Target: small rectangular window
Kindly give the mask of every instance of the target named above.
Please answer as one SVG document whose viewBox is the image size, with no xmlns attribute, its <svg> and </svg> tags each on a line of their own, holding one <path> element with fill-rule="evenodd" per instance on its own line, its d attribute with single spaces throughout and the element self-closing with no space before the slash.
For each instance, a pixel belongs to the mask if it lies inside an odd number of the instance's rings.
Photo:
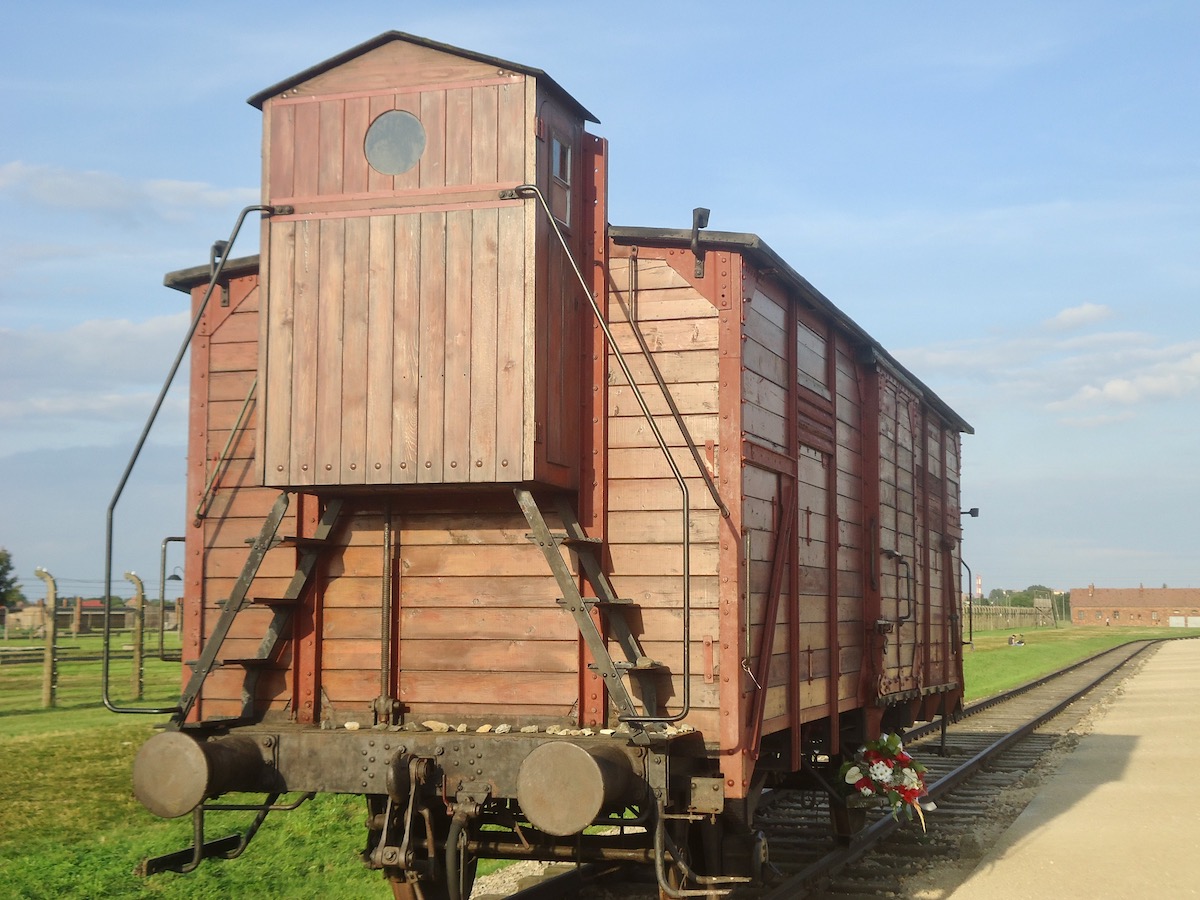
<svg viewBox="0 0 1200 900">
<path fill-rule="evenodd" d="M 553 136 L 550 143 L 550 156 L 551 176 L 549 190 L 549 204 L 552 212 L 556 219 L 563 224 L 569 226 L 571 218 L 572 158 L 571 146 L 563 141 L 557 136 Z"/>
</svg>

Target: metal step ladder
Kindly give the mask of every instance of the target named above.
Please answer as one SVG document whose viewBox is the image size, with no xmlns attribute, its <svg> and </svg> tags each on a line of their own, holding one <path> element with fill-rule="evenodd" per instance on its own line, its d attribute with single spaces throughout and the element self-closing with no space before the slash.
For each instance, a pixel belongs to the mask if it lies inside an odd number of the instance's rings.
<svg viewBox="0 0 1200 900">
<path fill-rule="evenodd" d="M 563 594 L 558 602 L 572 616 L 593 660 L 588 667 L 600 673 L 621 720 L 640 732 L 645 730 L 645 721 L 659 719 L 657 681 L 668 669 L 648 657 L 629 627 L 625 612 L 637 607 L 632 601 L 619 598 L 602 568 L 598 553 L 602 545 L 601 540 L 587 536 L 566 496 L 555 497 L 555 508 L 563 524 L 564 533 L 551 532 L 530 490 L 517 488 L 514 492 L 532 531 L 527 537 L 541 549 Z M 581 569 L 600 596 L 583 598 L 575 575 L 561 553 L 560 546 L 566 546 L 575 553 Z M 593 609 L 599 610 L 606 630 L 622 651 L 624 659 L 613 659 L 606 640 L 591 613 Z M 640 713 L 625 677 L 637 685 L 643 708 Z"/>
<path fill-rule="evenodd" d="M 326 549 L 343 504 L 342 499 L 333 499 L 326 504 L 313 536 L 276 538 L 276 533 L 289 507 L 290 495 L 284 491 L 275 501 L 257 537 L 253 540 L 249 555 L 229 597 L 222 604 L 222 611 L 197 660 L 188 662 L 193 671 L 181 697 L 179 710 L 172 719 L 170 728 L 181 728 L 195 704 L 206 679 L 214 669 L 224 666 L 239 666 L 245 670 L 241 693 L 242 711 L 240 719 L 252 717 L 256 685 L 260 674 L 270 663 L 294 608 L 298 605 L 322 554 Z M 221 650 L 236 617 L 243 610 L 255 606 L 272 608 L 273 614 L 254 657 L 221 657 Z M 299 552 L 296 570 L 284 592 L 278 597 L 250 596 L 249 591 L 268 551 L 280 546 L 295 546 Z"/>
</svg>

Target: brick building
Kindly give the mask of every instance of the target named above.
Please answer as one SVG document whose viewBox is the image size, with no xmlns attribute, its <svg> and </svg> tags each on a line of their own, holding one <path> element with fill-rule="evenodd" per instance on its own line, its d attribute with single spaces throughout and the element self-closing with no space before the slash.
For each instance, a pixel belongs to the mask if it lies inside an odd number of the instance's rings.
<svg viewBox="0 0 1200 900">
<path fill-rule="evenodd" d="M 1080 625 L 1200 627 L 1200 588 L 1099 588 L 1091 585 L 1085 588 L 1072 589 L 1070 598 L 1073 624 Z"/>
</svg>

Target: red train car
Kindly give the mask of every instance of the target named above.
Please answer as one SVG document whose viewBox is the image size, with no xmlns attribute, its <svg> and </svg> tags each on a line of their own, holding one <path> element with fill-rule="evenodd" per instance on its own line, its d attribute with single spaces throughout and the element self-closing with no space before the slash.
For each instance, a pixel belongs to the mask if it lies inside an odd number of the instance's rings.
<svg viewBox="0 0 1200 900">
<path fill-rule="evenodd" d="M 236 259 L 220 244 L 211 265 L 168 275 L 167 285 L 190 293 L 198 323 L 192 349 L 182 702 L 167 729 L 143 746 L 133 772 L 137 795 L 156 814 L 203 816 L 212 798 L 229 791 L 263 792 L 262 816 L 288 791 L 363 794 L 369 810 L 366 861 L 390 878 L 398 896 L 464 898 L 478 857 L 621 860 L 655 866 L 664 894 L 723 890 L 757 875 L 766 851 L 751 822 L 760 792 L 836 769 L 844 748 L 916 720 L 953 714 L 961 700 L 959 451 L 968 424 L 753 234 L 708 232 L 703 209 L 683 231 L 607 225 L 607 144 L 584 129 L 594 118 L 543 71 L 391 31 L 252 97 L 264 118 L 261 256 Z M 187 867 L 229 848 L 212 844 L 148 862 L 147 871 Z M 583 834 L 588 825 L 632 823 L 644 828 Z"/>
</svg>

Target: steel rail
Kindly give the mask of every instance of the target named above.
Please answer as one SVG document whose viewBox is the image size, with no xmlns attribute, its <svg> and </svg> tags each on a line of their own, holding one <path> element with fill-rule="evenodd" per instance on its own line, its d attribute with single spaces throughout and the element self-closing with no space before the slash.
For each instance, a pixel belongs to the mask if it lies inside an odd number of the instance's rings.
<svg viewBox="0 0 1200 900">
<path fill-rule="evenodd" d="M 929 786 L 928 797 L 935 801 L 944 797 L 988 764 L 991 760 L 1010 749 L 1044 723 L 1055 716 L 1148 649 L 1162 641 L 1146 641 L 1139 647 L 1088 681 L 1068 696 L 1060 699 L 1015 729 L 1005 734 Z M 899 828 L 901 823 L 893 816 L 885 816 L 859 833 L 849 847 L 840 848 L 816 861 L 759 896 L 757 900 L 797 900 L 818 889 L 818 882 L 866 856 L 877 845 Z M 1117 651 L 1130 648 L 1130 643 L 1100 653 L 1014 689 L 979 702 L 964 711 L 964 717 L 977 714 L 1056 680 Z M 908 732 L 907 739 L 931 733 L 939 723 L 931 723 Z"/>
<path fill-rule="evenodd" d="M 1031 733 L 1036 727 L 1057 714 L 1162 640 L 1133 642 L 1100 652 L 1054 672 L 968 706 L 960 716 L 960 720 L 986 711 L 1087 666 L 1116 655 L 1121 657 L 1051 706 L 1041 710 L 1018 728 L 997 738 L 984 749 L 931 784 L 928 795 L 935 800 L 945 797 L 966 780 Z M 759 892 L 749 893 L 758 900 L 791 900 L 808 896 L 820 891 L 824 880 L 866 856 L 882 841 L 898 829 L 901 823 L 889 816 L 884 816 L 857 835 L 850 846 L 840 848 Z M 509 900 L 541 900 L 548 897 L 568 898 L 577 896 L 581 887 L 579 878 L 574 870 L 564 875 L 554 875 L 511 895 Z M 933 722 L 907 731 L 906 743 L 935 734 L 941 723 Z M 589 880 L 600 881 L 612 873 L 596 872 Z"/>
</svg>

